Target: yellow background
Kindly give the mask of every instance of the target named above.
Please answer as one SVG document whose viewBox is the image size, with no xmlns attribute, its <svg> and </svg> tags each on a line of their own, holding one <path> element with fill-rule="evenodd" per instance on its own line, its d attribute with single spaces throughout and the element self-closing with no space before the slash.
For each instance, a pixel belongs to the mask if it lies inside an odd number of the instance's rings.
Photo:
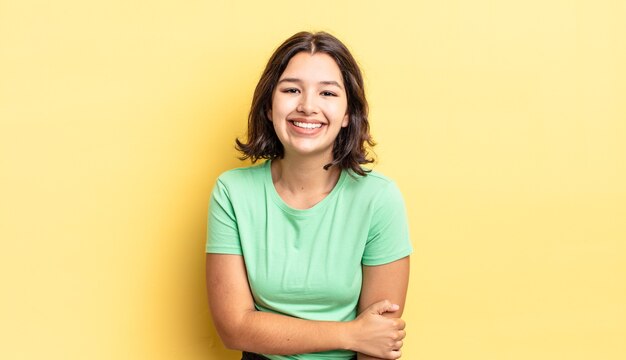
<svg viewBox="0 0 626 360">
<path fill-rule="evenodd" d="M 241 165 L 232 146 L 234 138 L 243 134 L 253 88 L 270 53 L 288 36 L 301 29 L 331 31 L 348 44 L 365 72 L 378 160 L 376 169 L 397 180 L 406 198 L 415 250 L 406 316 L 408 333 L 403 359 L 626 359 L 626 3 L 622 1 L 489 1 L 485 0 L 296 2 L 290 1 L 34 1 L 0 0 L 0 359 L 238 359 L 236 352 L 224 350 L 211 324 L 204 289 L 204 244 L 207 201 L 215 178 L 224 170 Z"/>
</svg>

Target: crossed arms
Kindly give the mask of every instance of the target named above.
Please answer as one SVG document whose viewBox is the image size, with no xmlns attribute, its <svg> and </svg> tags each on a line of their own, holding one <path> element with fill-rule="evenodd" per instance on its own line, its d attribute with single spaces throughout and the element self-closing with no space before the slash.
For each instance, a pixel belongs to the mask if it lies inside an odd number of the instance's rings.
<svg viewBox="0 0 626 360">
<path fill-rule="evenodd" d="M 318 321 L 306 320 L 259 311 L 255 309 L 247 278 L 245 264 L 241 255 L 207 254 L 206 263 L 206 277 L 210 308 L 217 331 L 226 347 L 238 350 L 269 354 L 291 354 L 308 353 L 340 349 L 356 351 L 360 360 L 381 359 L 398 359 L 401 355 L 402 340 L 406 334 L 404 330 L 405 324 L 401 317 L 404 307 L 409 275 L 409 256 L 387 264 L 375 266 L 363 266 L 363 281 L 359 303 L 358 316 L 355 320 L 347 322 Z"/>
</svg>

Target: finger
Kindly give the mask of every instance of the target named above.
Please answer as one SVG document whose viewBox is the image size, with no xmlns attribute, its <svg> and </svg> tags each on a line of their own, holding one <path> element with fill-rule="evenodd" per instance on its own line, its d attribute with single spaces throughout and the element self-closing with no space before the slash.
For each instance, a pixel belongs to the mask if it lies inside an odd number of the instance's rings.
<svg viewBox="0 0 626 360">
<path fill-rule="evenodd" d="M 390 356 L 389 359 L 399 359 L 401 357 L 402 353 L 400 350 L 394 350 L 390 352 Z"/>
<path fill-rule="evenodd" d="M 396 340 L 403 340 L 406 336 L 406 331 L 404 330 L 399 330 L 398 332 L 398 336 Z"/>
<path fill-rule="evenodd" d="M 396 342 L 394 345 L 394 350 L 399 350 L 401 349 L 403 345 L 403 341 L 401 340 L 397 341 Z"/>
<path fill-rule="evenodd" d="M 399 310 L 399 305 L 395 304 L 393 304 L 388 300 L 383 300 L 373 304 L 369 307 L 371 313 L 381 315 L 387 312 L 393 312 Z"/>
<path fill-rule="evenodd" d="M 397 319 L 396 320 L 396 327 L 400 330 L 404 330 L 406 326 L 406 322 L 403 320 L 399 318 Z"/>
</svg>

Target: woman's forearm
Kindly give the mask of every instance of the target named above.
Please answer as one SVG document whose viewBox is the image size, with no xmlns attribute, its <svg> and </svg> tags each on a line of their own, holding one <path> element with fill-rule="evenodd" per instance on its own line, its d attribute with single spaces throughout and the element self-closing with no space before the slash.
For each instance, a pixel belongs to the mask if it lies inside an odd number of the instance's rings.
<svg viewBox="0 0 626 360">
<path fill-rule="evenodd" d="M 289 354 L 308 353 L 341 349 L 342 350 L 354 350 L 350 338 L 351 324 L 347 322 L 315 321 L 300 319 L 282 315 L 258 311 L 248 311 L 240 320 L 238 324 L 231 324 L 230 329 L 221 335 L 223 341 L 228 348 L 245 351 L 268 354 Z"/>
<path fill-rule="evenodd" d="M 269 354 L 293 354 L 318 352 L 332 350 L 349 350 L 366 354 L 374 357 L 362 359 L 396 359 L 400 357 L 401 340 L 404 336 L 404 320 L 382 316 L 385 313 L 398 311 L 398 306 L 386 300 L 374 304 L 363 311 L 355 320 L 347 322 L 317 321 L 305 320 L 282 315 L 257 311 L 247 311 L 236 323 L 218 327 L 222 329 L 219 333 L 227 347 L 239 350 Z"/>
</svg>

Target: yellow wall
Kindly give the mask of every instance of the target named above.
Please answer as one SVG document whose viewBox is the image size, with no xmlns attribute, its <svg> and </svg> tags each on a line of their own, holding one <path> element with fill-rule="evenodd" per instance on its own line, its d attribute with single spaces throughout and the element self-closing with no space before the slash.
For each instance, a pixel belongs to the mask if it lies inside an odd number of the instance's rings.
<svg viewBox="0 0 626 360">
<path fill-rule="evenodd" d="M 224 350 L 212 327 L 205 300 L 203 267 L 206 207 L 212 185 L 218 173 L 239 165 L 232 140 L 244 132 L 246 114 L 255 82 L 274 47 L 300 29 L 327 30 L 346 40 L 366 73 L 374 137 L 379 141 L 377 169 L 397 180 L 406 197 L 415 249 L 406 319 L 409 325 L 404 359 L 625 359 L 626 351 L 626 4 L 622 1 L 494 1 L 478 0 L 342 2 L 243 1 L 38 1 L 0 0 L 0 340 L 1 359 L 237 359 L 236 353 Z"/>
</svg>

